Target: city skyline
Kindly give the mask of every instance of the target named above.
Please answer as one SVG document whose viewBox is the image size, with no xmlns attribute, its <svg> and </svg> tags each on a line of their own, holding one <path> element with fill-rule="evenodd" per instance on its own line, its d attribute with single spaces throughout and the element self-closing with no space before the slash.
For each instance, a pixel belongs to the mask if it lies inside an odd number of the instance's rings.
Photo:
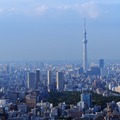
<svg viewBox="0 0 120 120">
<path fill-rule="evenodd" d="M 63 0 L 59 1 L 51 0 L 52 1 L 47 0 L 43 0 L 39 1 L 35 0 L 17 0 L 19 1 L 11 0 L 12 1 L 6 0 L 1 0 L 0 3 L 0 54 L 1 56 L 0 61 L 29 60 L 42 60 L 40 61 L 47 60 L 82 60 L 82 49 L 83 31 L 84 27 L 83 22 L 84 17 L 86 17 L 87 23 L 87 39 L 89 40 L 88 45 L 88 60 L 104 58 L 105 59 L 120 59 L 119 52 L 119 48 L 120 40 L 119 42 L 120 35 L 119 33 L 120 19 L 118 11 L 119 11 L 120 1 L 108 0 L 105 1 L 101 0 L 80 0 L 82 1 L 77 0 L 73 1 L 74 0 Z"/>
</svg>

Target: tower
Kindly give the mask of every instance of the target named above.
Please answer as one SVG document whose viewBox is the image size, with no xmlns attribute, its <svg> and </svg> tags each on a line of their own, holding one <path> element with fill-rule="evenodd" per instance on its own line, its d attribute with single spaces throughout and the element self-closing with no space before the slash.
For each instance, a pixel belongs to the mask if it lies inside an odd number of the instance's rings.
<svg viewBox="0 0 120 120">
<path fill-rule="evenodd" d="M 84 28 L 83 35 L 84 33 L 83 46 L 83 68 L 84 72 L 87 72 L 87 42 L 88 42 L 86 38 L 86 33 L 87 35 L 86 30 L 86 19 L 84 19 Z"/>
<path fill-rule="evenodd" d="M 64 76 L 63 72 L 57 72 L 56 75 L 56 86 L 58 91 L 63 91 L 64 89 Z"/>
</svg>

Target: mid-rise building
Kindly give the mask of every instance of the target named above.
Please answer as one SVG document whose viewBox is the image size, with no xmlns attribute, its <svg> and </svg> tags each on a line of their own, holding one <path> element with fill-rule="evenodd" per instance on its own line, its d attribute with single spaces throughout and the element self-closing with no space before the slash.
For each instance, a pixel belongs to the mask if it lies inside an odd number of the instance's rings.
<svg viewBox="0 0 120 120">
<path fill-rule="evenodd" d="M 25 99 L 26 103 L 26 105 L 29 106 L 27 107 L 31 109 L 35 108 L 36 104 L 36 95 L 32 94 L 34 95 L 26 95 Z"/>
<path fill-rule="evenodd" d="M 87 92 L 81 94 L 81 102 L 84 102 L 85 106 L 85 108 L 90 108 L 92 104 L 92 100 L 91 95 L 90 93 L 85 93 Z"/>
<path fill-rule="evenodd" d="M 22 112 L 23 113 L 27 113 L 27 105 L 24 103 L 19 104 L 17 105 L 18 111 Z"/>
<path fill-rule="evenodd" d="M 100 73 L 100 68 L 97 66 L 91 66 L 91 70 L 90 74 L 92 75 L 96 75 L 97 76 L 98 75 L 99 77 Z"/>
</svg>

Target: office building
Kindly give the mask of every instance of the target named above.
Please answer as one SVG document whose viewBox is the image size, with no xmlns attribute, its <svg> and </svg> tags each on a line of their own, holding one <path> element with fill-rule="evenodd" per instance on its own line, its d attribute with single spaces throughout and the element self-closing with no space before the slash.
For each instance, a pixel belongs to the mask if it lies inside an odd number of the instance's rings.
<svg viewBox="0 0 120 120">
<path fill-rule="evenodd" d="M 100 76 L 103 77 L 104 75 L 104 70 L 105 72 L 104 67 L 104 59 L 100 59 L 99 62 L 100 72 Z"/>
<path fill-rule="evenodd" d="M 100 68 L 104 68 L 104 59 L 100 59 L 99 62 L 99 66 Z"/>
<path fill-rule="evenodd" d="M 33 72 L 29 72 L 27 76 L 28 82 L 28 89 L 30 89 L 35 90 L 36 88 L 36 84 L 35 73 Z"/>
<path fill-rule="evenodd" d="M 36 89 L 40 83 L 40 70 L 38 68 L 36 71 Z"/>
<path fill-rule="evenodd" d="M 64 76 L 63 72 L 57 72 L 56 75 L 56 86 L 58 91 L 63 91 L 64 89 Z"/>
<path fill-rule="evenodd" d="M 100 76 L 100 68 L 97 66 L 91 66 L 90 68 L 91 70 L 90 75 L 93 75 Z"/>
<path fill-rule="evenodd" d="M 47 71 L 47 83 L 48 91 L 50 92 L 52 88 L 51 89 L 52 83 L 52 73 L 49 69 L 49 71 Z"/>
<path fill-rule="evenodd" d="M 7 64 L 6 69 L 7 74 L 11 73 L 10 72 L 10 66 L 8 65 Z"/>
<path fill-rule="evenodd" d="M 91 94 L 89 93 L 85 93 L 87 92 L 81 94 L 81 102 L 84 102 L 85 108 L 90 108 L 92 105 L 92 101 Z"/>
<path fill-rule="evenodd" d="M 79 69 L 79 74 L 83 74 L 83 68 L 81 66 Z"/>
</svg>

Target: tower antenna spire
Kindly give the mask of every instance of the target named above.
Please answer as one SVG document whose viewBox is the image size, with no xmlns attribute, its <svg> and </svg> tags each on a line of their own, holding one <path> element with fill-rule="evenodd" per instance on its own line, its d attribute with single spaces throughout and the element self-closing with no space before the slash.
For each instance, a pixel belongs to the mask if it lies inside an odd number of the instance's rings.
<svg viewBox="0 0 120 120">
<path fill-rule="evenodd" d="M 86 33 L 87 35 L 86 28 L 86 18 L 84 18 L 84 28 L 83 35 L 84 33 L 83 44 L 83 68 L 84 72 L 87 72 L 87 42 Z"/>
<path fill-rule="evenodd" d="M 86 18 L 84 18 L 84 29 L 86 29 Z"/>
<path fill-rule="evenodd" d="M 86 18 L 84 18 L 84 33 L 85 35 L 83 36 L 86 37 Z M 87 38 L 85 38 L 85 39 L 86 39 Z"/>
</svg>

